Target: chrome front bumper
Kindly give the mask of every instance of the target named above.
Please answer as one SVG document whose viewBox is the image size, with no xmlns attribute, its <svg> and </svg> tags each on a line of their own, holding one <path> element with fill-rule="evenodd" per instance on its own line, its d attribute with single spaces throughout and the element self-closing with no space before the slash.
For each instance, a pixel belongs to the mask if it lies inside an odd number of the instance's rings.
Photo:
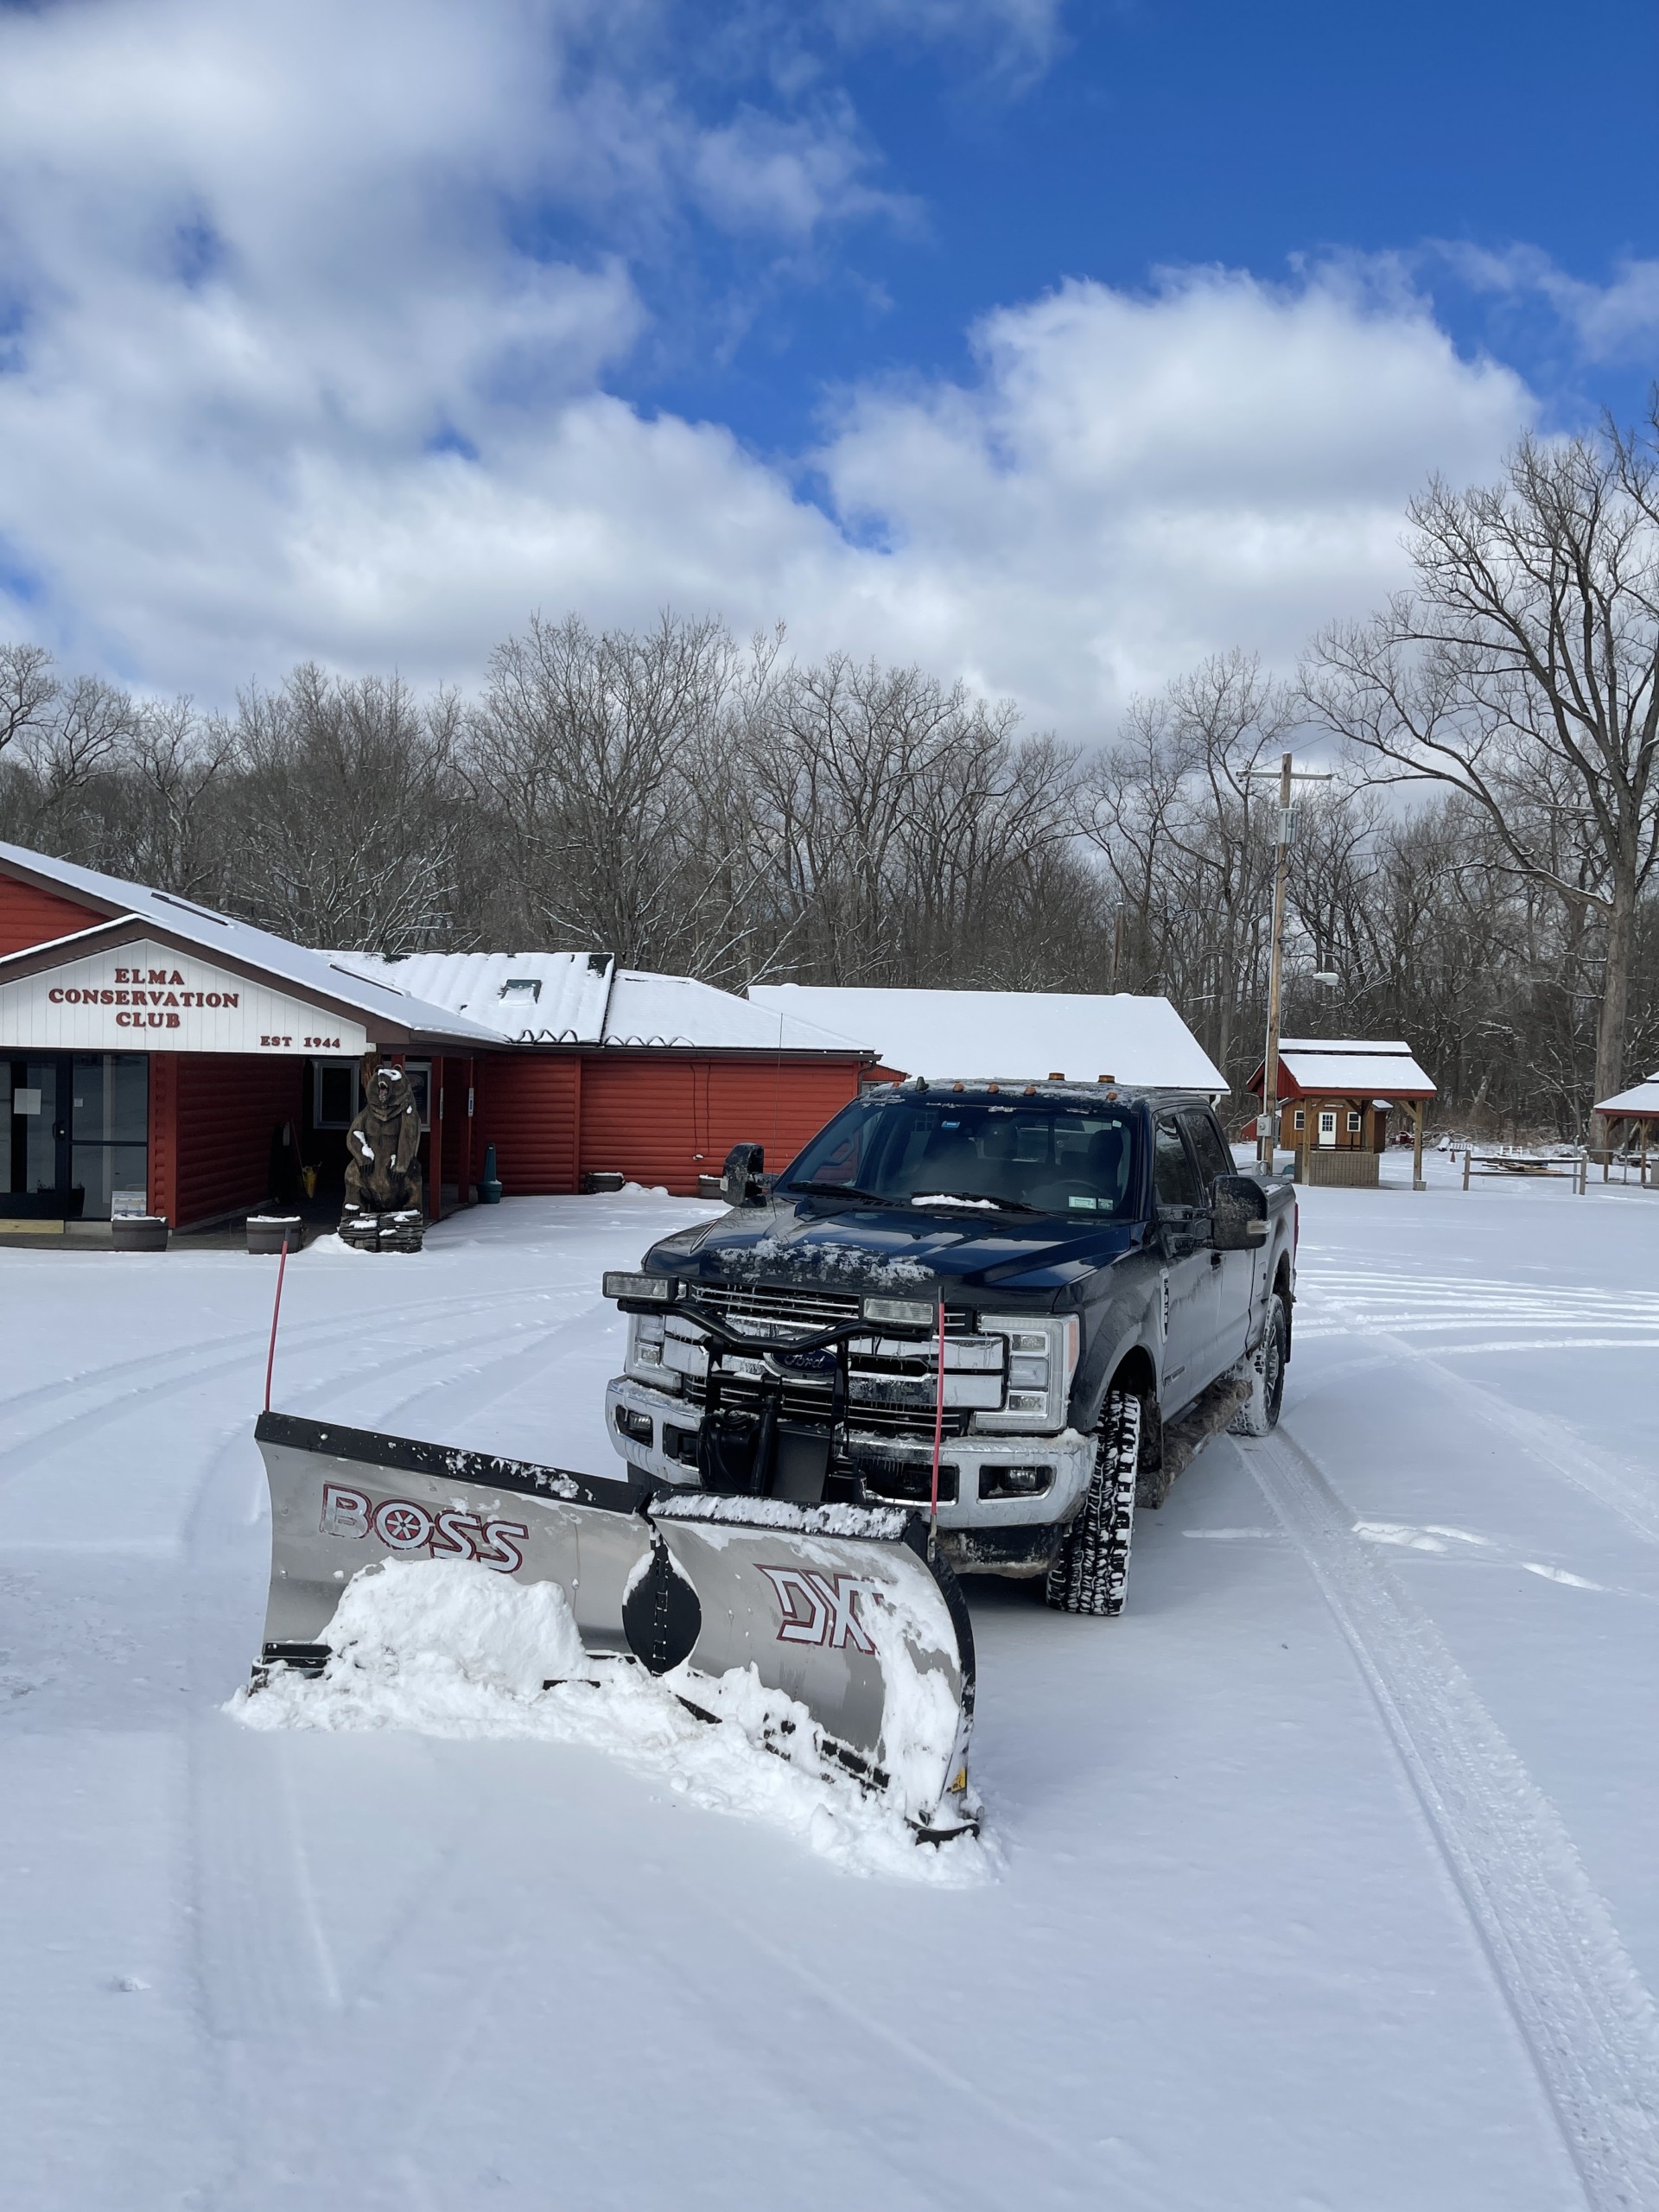
<svg viewBox="0 0 1659 2212">
<path fill-rule="evenodd" d="M 1006 1529 L 1052 1525 L 1071 1519 L 1086 1489 L 1095 1461 L 1095 1439 L 1070 1428 L 1055 1435 L 969 1434 L 944 1440 L 940 1462 L 957 1470 L 958 1496 L 938 1505 L 938 1522 L 943 1529 Z M 696 1471 L 664 1450 L 664 1425 L 694 1436 L 701 1423 L 701 1408 L 623 1375 L 612 1379 L 607 1389 L 606 1427 L 613 1446 L 633 1468 L 658 1479 L 690 1489 L 699 1486 Z M 863 1456 L 892 1467 L 896 1463 L 931 1474 L 932 1444 L 883 1432 L 861 1431 L 854 1425 L 848 1436 L 855 1466 Z M 981 1498 L 979 1492 L 983 1469 L 1014 1465 L 1052 1467 L 1054 1478 L 1046 1493 L 1003 1498 Z M 651 1417 L 651 1443 L 625 1436 L 617 1426 L 618 1408 Z M 870 1502 L 893 1503 L 891 1497 L 873 1489 Z"/>
</svg>

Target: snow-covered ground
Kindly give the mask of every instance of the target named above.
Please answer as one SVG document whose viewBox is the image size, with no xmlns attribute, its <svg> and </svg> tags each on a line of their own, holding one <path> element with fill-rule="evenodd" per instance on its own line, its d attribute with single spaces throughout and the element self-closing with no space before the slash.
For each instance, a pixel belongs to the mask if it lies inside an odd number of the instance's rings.
<svg viewBox="0 0 1659 2212">
<path fill-rule="evenodd" d="M 0 1914 L 4 1957 L 0 2202 L 66 2212 L 176 2207 L 464 2212 L 476 2207 L 1158 2207 L 1158 2212 L 1522 2212 L 1659 2203 L 1649 2125 L 1659 2112 L 1656 1695 L 1659 1692 L 1659 1194 L 1485 1182 L 1464 1195 L 1437 1161 L 1429 1192 L 1305 1192 L 1296 1348 L 1278 1438 L 1213 1445 L 1138 1530 L 1129 1611 L 1116 1624 L 1058 1618 L 1011 1586 L 971 1591 L 981 1674 L 976 1761 L 993 1849 L 956 1883 L 849 1871 L 778 1819 L 733 1817 L 655 1767 L 574 1740 L 245 1729 L 226 1709 L 259 1637 L 268 1551 L 261 1469 L 249 1432 L 261 1389 L 274 1264 L 226 1253 L 0 1255 Z M 600 1397 L 620 1341 L 597 1277 L 698 1208 L 645 1198 L 512 1203 L 441 1226 L 419 1259 L 315 1249 L 290 1263 L 274 1402 L 289 1408 L 611 1471 Z"/>
</svg>

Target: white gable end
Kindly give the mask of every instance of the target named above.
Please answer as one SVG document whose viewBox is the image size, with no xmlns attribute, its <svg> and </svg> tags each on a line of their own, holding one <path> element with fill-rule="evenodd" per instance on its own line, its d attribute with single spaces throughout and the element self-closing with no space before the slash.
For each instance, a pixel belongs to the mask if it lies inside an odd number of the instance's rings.
<svg viewBox="0 0 1659 2212">
<path fill-rule="evenodd" d="M 189 951 L 142 940 L 93 953 L 0 986 L 0 1036 L 13 1049 L 45 1052 L 163 1052 L 289 1055 L 311 1051 L 357 1057 L 367 1051 L 368 1040 L 364 1026 L 225 969 Z"/>
</svg>

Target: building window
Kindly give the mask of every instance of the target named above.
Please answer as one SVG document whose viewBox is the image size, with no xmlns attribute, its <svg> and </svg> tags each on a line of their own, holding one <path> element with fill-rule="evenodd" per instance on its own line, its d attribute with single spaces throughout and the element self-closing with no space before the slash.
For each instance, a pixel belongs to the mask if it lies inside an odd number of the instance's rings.
<svg viewBox="0 0 1659 2212">
<path fill-rule="evenodd" d="M 357 1060 L 321 1060 L 313 1063 L 314 1089 L 313 1125 L 318 1129 L 347 1129 L 356 1115 L 359 1099 L 359 1065 Z"/>
<path fill-rule="evenodd" d="M 359 1065 L 356 1060 L 319 1060 L 313 1063 L 313 1126 L 316 1130 L 348 1129 L 355 1117 L 361 1102 Z M 431 1090 L 431 1062 L 427 1058 L 388 1064 L 401 1066 L 420 1112 L 423 1130 L 430 1128 Z"/>
<path fill-rule="evenodd" d="M 429 1060 L 410 1059 L 404 1062 L 404 1071 L 419 1110 L 422 1130 L 429 1130 L 431 1124 L 431 1064 Z"/>
<path fill-rule="evenodd" d="M 1358 1135 L 1362 1128 L 1362 1114 L 1357 1110 L 1350 1110 L 1347 1118 L 1347 1126 L 1350 1135 Z"/>
<path fill-rule="evenodd" d="M 1297 1131 L 1305 1130 L 1306 1124 L 1306 1109 L 1296 1109 L 1294 1114 L 1294 1128 Z"/>
</svg>

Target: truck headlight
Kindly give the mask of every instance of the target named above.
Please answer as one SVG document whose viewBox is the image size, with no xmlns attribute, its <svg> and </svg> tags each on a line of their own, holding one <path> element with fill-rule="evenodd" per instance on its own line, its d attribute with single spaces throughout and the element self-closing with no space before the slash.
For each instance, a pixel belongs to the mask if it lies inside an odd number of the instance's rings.
<svg viewBox="0 0 1659 2212">
<path fill-rule="evenodd" d="M 984 1314 L 979 1321 L 981 1333 L 1002 1335 L 1007 1342 L 1007 1385 L 1001 1410 L 977 1412 L 973 1420 L 976 1430 L 1053 1432 L 1065 1427 L 1069 1394 L 1078 1357 L 1081 1328 L 1077 1316 L 1033 1318 Z"/>
<path fill-rule="evenodd" d="M 606 1271 L 602 1278 L 602 1294 L 607 1300 L 666 1304 L 672 1302 L 677 1294 L 678 1284 L 675 1279 L 668 1276 L 632 1272 Z"/>
<path fill-rule="evenodd" d="M 868 1321 L 909 1329 L 937 1327 L 937 1306 L 925 1300 L 871 1296 L 862 1300 L 862 1317 Z"/>
<path fill-rule="evenodd" d="M 663 1381 L 664 1350 L 665 1323 L 663 1314 L 634 1314 L 630 1317 L 628 1347 L 625 1364 L 626 1371 L 637 1378 L 658 1384 Z"/>
</svg>

